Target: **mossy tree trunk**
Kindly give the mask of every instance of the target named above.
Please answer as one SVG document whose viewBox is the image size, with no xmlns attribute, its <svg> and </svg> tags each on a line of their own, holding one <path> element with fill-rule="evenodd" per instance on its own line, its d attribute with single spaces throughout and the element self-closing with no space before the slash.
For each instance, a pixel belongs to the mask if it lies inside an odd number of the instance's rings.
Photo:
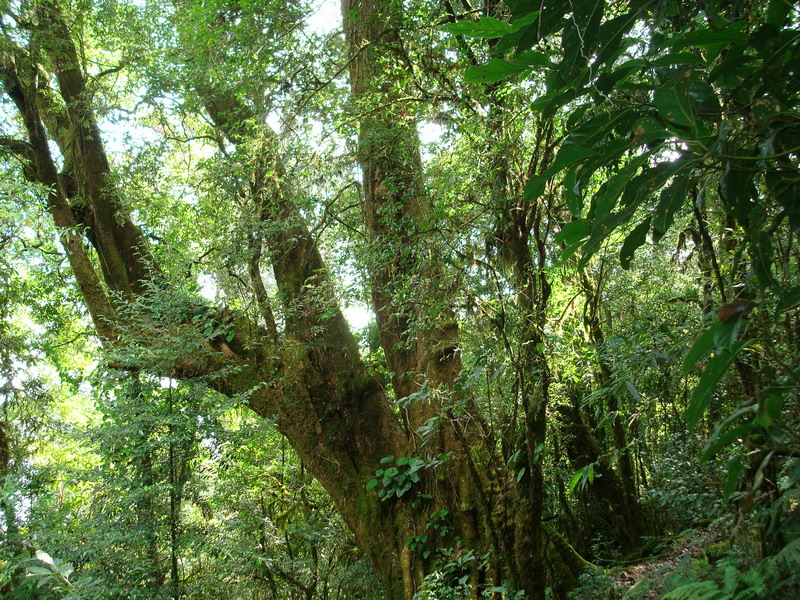
<svg viewBox="0 0 800 600">
<path fill-rule="evenodd" d="M 123 368 L 142 368 L 124 361 L 125 344 L 158 347 L 170 333 L 195 340 L 160 374 L 181 378 L 202 377 L 221 394 L 245 396 L 254 412 L 274 421 L 328 493 L 382 579 L 389 600 L 411 599 L 437 559 L 459 563 L 457 576 L 467 576 L 477 597 L 485 587 L 509 582 L 532 599 L 543 597 L 542 476 L 536 453 L 543 437 L 548 378 L 541 359 L 542 317 L 550 288 L 541 276 L 544 254 L 532 263 L 526 234 L 518 239 L 521 280 L 538 288 L 529 297 L 531 319 L 524 345 L 535 353 L 525 359 L 535 368 L 519 390 L 525 414 L 522 437 L 528 474 L 521 479 L 501 461 L 476 408 L 454 383 L 461 368 L 457 322 L 447 304 L 442 265 L 425 250 L 431 217 L 431 201 L 424 187 L 415 120 L 401 102 L 406 62 L 400 30 L 402 4 L 385 0 L 343 0 L 353 101 L 363 112 L 359 130 L 359 158 L 364 178 L 364 215 L 369 244 L 372 299 L 383 349 L 392 377 L 392 395 L 366 366 L 337 302 L 325 261 L 286 184 L 275 137 L 246 98 L 219 83 L 192 82 L 220 139 L 248 158 L 249 180 L 239 193 L 261 224 L 281 223 L 279 227 L 255 227 L 250 239 L 248 272 L 259 307 L 258 317 L 230 312 L 214 316 L 229 323 L 227 335 L 207 335 L 188 317 L 153 329 L 137 326 L 136 310 L 169 285 L 138 226 L 134 223 L 114 183 L 78 51 L 58 0 L 35 0 L 30 40 L 6 45 L 0 51 L 2 87 L 19 112 L 26 138 L 3 143 L 25 161 L 27 177 L 48 187 L 48 209 L 61 235 L 76 282 L 101 340 Z M 443 460 L 434 468 L 420 470 L 421 478 L 403 495 L 383 501 L 368 484 L 386 456 Z M 412 288 L 443 297 L 438 318 L 428 318 Z M 278 286 L 277 301 L 268 295 L 260 272 L 266 262 Z M 440 519 L 438 532 L 422 546 L 407 543 L 428 534 L 431 519 Z M 278 301 L 284 318 L 280 328 L 273 315 Z M 392 406 L 402 398 L 405 412 L 399 419 Z M 60 150 L 62 161 L 54 159 L 51 143 Z"/>
</svg>

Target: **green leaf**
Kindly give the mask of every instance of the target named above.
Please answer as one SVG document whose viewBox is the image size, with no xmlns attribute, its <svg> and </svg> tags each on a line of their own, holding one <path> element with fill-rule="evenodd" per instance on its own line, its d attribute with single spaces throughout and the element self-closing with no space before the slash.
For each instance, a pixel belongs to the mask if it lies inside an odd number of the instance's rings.
<svg viewBox="0 0 800 600">
<path fill-rule="evenodd" d="M 516 20 L 510 24 L 491 17 L 481 17 L 478 21 L 474 21 L 468 18 L 463 19 L 455 23 L 451 23 L 444 25 L 441 29 L 442 31 L 458 35 L 463 35 L 471 37 L 490 39 L 498 38 L 521 30 L 535 21 L 539 15 L 539 11 L 534 11 Z"/>
<path fill-rule="evenodd" d="M 513 62 L 515 63 L 524 64 L 530 67 L 539 66 L 553 66 L 549 56 L 547 54 L 530 50 L 519 54 L 515 58 Z"/>
<path fill-rule="evenodd" d="M 633 230 L 627 237 L 624 242 L 620 252 L 620 262 L 623 269 L 629 269 L 635 251 L 646 242 L 646 237 L 650 227 L 650 218 L 646 218 L 643 222 L 636 226 Z"/>
<path fill-rule="evenodd" d="M 766 13 L 766 22 L 772 24 L 779 28 L 783 26 L 791 10 L 793 3 L 788 0 L 770 0 Z"/>
<path fill-rule="evenodd" d="M 723 495 L 725 499 L 728 499 L 735 489 L 738 482 L 744 470 L 744 463 L 741 456 L 737 455 L 729 462 L 727 475 L 723 490 Z"/>
<path fill-rule="evenodd" d="M 701 463 L 705 463 L 716 455 L 721 450 L 729 445 L 734 441 L 741 437 L 745 437 L 748 432 L 753 429 L 754 424 L 752 419 L 731 428 L 725 427 L 725 431 L 713 436 L 707 443 L 701 456 Z M 721 425 L 718 430 L 722 429 Z"/>
<path fill-rule="evenodd" d="M 720 196 L 726 208 L 739 223 L 746 229 L 750 225 L 751 211 L 755 208 L 754 199 L 758 196 L 754 183 L 755 173 L 751 166 L 728 160 L 718 186 Z"/>
<path fill-rule="evenodd" d="M 369 491 L 373 489 L 377 486 L 379 482 L 378 480 L 373 478 L 366 485 L 364 490 Z"/>
<path fill-rule="evenodd" d="M 495 83 L 521 73 L 531 68 L 528 64 L 509 61 L 493 58 L 487 63 L 483 65 L 471 67 L 467 69 L 464 76 L 466 81 L 472 83 Z"/>
<path fill-rule="evenodd" d="M 524 190 L 523 195 L 526 200 L 532 201 L 539 197 L 543 192 L 547 181 L 560 171 L 574 164 L 591 156 L 596 155 L 594 151 L 585 147 L 570 143 L 565 143 L 559 151 L 550 167 L 542 174 L 532 176 Z"/>
<path fill-rule="evenodd" d="M 641 166 L 651 157 L 650 153 L 645 153 L 633 159 L 603 185 L 593 201 L 593 214 L 594 218 L 600 218 L 610 213 L 614 208 L 623 190 L 638 171 Z"/>
<path fill-rule="evenodd" d="M 703 358 L 713 349 L 715 345 L 714 341 L 716 334 L 722 326 L 722 321 L 715 320 L 712 324 L 698 339 L 687 353 L 683 365 L 683 373 L 687 374 L 694 369 L 696 364 Z"/>
<path fill-rule="evenodd" d="M 467 18 L 454 23 L 448 23 L 441 28 L 442 31 L 458 35 L 464 35 L 472 37 L 485 38 L 491 39 L 498 38 L 513 32 L 514 30 L 510 24 L 491 17 L 481 17 L 477 22 Z"/>
<path fill-rule="evenodd" d="M 769 232 L 760 231 L 753 234 L 749 245 L 749 249 L 752 260 L 753 269 L 758 277 L 761 284 L 766 287 L 777 288 L 779 285 L 772 272 L 773 256 L 772 242 Z"/>
<path fill-rule="evenodd" d="M 700 107 L 713 92 L 708 84 L 694 79 L 687 80 L 683 79 L 678 80 L 670 79 L 654 90 L 654 102 L 662 118 L 668 123 L 682 127 L 690 127 L 697 130 L 697 113 Z"/>
<path fill-rule="evenodd" d="M 678 34 L 669 39 L 665 40 L 663 46 L 671 48 L 693 46 L 703 47 L 721 44 L 736 43 L 747 44 L 748 40 L 747 36 L 742 29 L 744 23 L 740 22 L 721 29 L 712 29 L 710 28 L 700 29 L 683 34 Z"/>
<path fill-rule="evenodd" d="M 742 313 L 738 313 L 722 324 L 714 336 L 714 343 L 718 346 L 730 352 L 733 348 L 734 344 L 742 325 Z"/>
<path fill-rule="evenodd" d="M 798 285 L 783 294 L 778 301 L 775 312 L 775 317 L 777 318 L 787 310 L 800 302 L 800 285 Z"/>
<path fill-rule="evenodd" d="M 586 219 L 577 219 L 577 220 L 564 224 L 561 230 L 555 237 L 555 241 L 559 243 L 563 243 L 570 246 L 586 238 L 590 232 L 590 225 Z"/>
<path fill-rule="evenodd" d="M 634 145 L 641 145 L 648 144 L 654 141 L 662 141 L 675 135 L 667 129 L 658 119 L 651 117 L 643 117 L 635 122 L 632 128 L 633 141 Z"/>
<path fill-rule="evenodd" d="M 800 479 L 800 458 L 795 463 L 794 467 L 791 473 L 785 482 L 781 486 L 782 491 L 788 490 L 790 488 Z"/>
<path fill-rule="evenodd" d="M 678 177 L 672 184 L 661 192 L 659 202 L 655 211 L 653 225 L 653 238 L 654 242 L 658 242 L 669 229 L 673 222 L 675 213 L 681 208 L 688 197 L 688 192 L 691 181 L 689 177 Z"/>
<path fill-rule="evenodd" d="M 583 475 L 583 470 L 581 469 L 573 475 L 568 486 L 569 493 L 572 493 Z"/>
<path fill-rule="evenodd" d="M 756 412 L 756 420 L 760 426 L 768 431 L 772 425 L 781 421 L 782 413 L 782 400 L 780 395 L 776 394 L 771 394 L 763 397 Z"/>
<path fill-rule="evenodd" d="M 394 462 L 394 456 L 391 455 L 383 457 L 380 461 L 380 464 L 385 464 L 389 463 Z"/>
<path fill-rule="evenodd" d="M 50 569 L 44 567 L 34 566 L 28 566 L 27 569 L 28 573 L 32 575 L 50 575 L 51 577 L 55 573 Z"/>
<path fill-rule="evenodd" d="M 696 425 L 707 406 L 714 390 L 718 384 L 725 375 L 734 359 L 751 340 L 743 340 L 733 347 L 732 351 L 723 350 L 710 360 L 693 393 L 691 401 L 684 415 L 688 426 L 692 428 Z"/>
<path fill-rule="evenodd" d="M 701 58 L 690 52 L 681 52 L 679 53 L 671 53 L 652 61 L 651 65 L 658 67 L 666 67 L 674 65 L 694 64 L 697 65 L 705 66 L 705 61 Z"/>
<path fill-rule="evenodd" d="M 617 53 L 622 45 L 623 36 L 631 30 L 639 16 L 639 11 L 632 11 L 628 13 L 608 20 L 601 25 L 597 37 L 597 42 L 600 49 L 592 67 L 596 68 L 613 59 L 618 55 Z"/>
</svg>

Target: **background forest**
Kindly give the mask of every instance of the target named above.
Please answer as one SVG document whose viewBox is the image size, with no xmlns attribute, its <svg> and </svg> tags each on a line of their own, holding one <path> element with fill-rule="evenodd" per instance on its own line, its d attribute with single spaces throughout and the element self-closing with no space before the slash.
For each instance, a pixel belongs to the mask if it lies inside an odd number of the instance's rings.
<svg viewBox="0 0 800 600">
<path fill-rule="evenodd" d="M 800 242 L 800 9 L 790 0 L 751 1 L 595 0 L 357 0 L 311 5 L 302 0 L 0 0 L 0 599 L 454 599 L 459 598 L 744 600 L 800 598 Z"/>
</svg>

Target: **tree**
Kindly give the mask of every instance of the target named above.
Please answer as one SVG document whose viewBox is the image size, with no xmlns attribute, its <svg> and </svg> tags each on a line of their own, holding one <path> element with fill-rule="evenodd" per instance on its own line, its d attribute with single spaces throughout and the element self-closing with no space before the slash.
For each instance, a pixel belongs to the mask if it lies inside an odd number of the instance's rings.
<svg viewBox="0 0 800 600">
<path fill-rule="evenodd" d="M 546 586 L 562 596 L 586 564 L 542 517 L 553 504 L 544 464 L 556 450 L 550 418 L 559 413 L 573 470 L 604 515 L 625 514 L 612 536 L 634 550 L 645 527 L 624 404 L 626 366 L 612 365 L 608 319 L 601 314 L 604 270 L 595 280 L 589 262 L 612 247 L 627 270 L 650 232 L 654 243 L 665 237 L 691 198 L 692 232 L 703 278 L 703 304 L 707 310 L 719 299 L 735 314 L 717 323 L 686 356 L 689 365 L 714 352 L 688 407 L 688 421 L 697 421 L 733 359 L 744 390 L 765 389 L 736 339 L 754 301 L 730 294 L 742 279 L 786 310 L 796 304 L 795 277 L 779 271 L 765 223 L 785 241 L 780 258 L 789 261 L 797 219 L 794 205 L 796 90 L 766 85 L 774 58 L 789 71 L 794 60 L 790 10 L 771 2 L 767 30 L 741 31 L 759 19 L 727 7 L 702 22 L 695 10 L 642 4 L 487 2 L 477 20 L 446 3 L 441 17 L 458 51 L 454 60 L 438 38 L 427 48 L 412 37 L 417 20 L 435 13 L 427 4 L 372 0 L 342 2 L 344 37 L 322 79 L 306 63 L 315 57 L 315 40 L 300 44 L 301 7 L 227 2 L 132 6 L 110 2 L 83 7 L 52 0 L 33 0 L 5 10 L 0 65 L 3 89 L 17 116 L 18 131 L 0 144 L 45 200 L 80 293 L 110 366 L 153 383 L 164 377 L 205 385 L 273 422 L 327 493 L 381 578 L 388 598 L 412 598 L 428 580 L 448 583 L 476 597 L 508 590 L 543 599 Z M 360 181 L 319 202 L 319 183 L 296 168 L 304 147 L 291 148 L 272 118 L 283 101 L 286 128 L 305 122 L 286 113 L 309 111 L 319 123 L 331 106 L 345 105 L 341 139 L 353 142 Z M 166 138 L 150 162 L 199 149 L 201 161 L 189 169 L 196 185 L 183 203 L 181 183 L 126 175 L 126 165 L 110 161 L 102 124 L 126 102 L 150 106 L 149 120 Z M 449 114 L 466 140 L 473 134 L 486 155 L 475 156 L 469 196 L 448 201 L 426 178 L 417 126 L 423 111 Z M 582 295 L 593 383 L 576 382 L 552 350 L 554 302 L 566 287 L 557 276 L 566 267 L 578 290 L 561 315 Z M 344 319 L 328 227 L 342 227 L 338 240 L 350 239 L 376 321 L 371 359 Z M 715 429 L 720 441 L 746 431 L 759 449 L 761 474 L 775 453 L 781 415 L 764 402 Z M 216 306 L 201 296 L 193 271 L 206 260 L 218 271 L 225 306 Z M 182 477 L 170 450 L 171 522 L 177 527 Z M 610 420 L 593 423 L 582 398 L 599 393 Z M 171 537 L 173 595 L 180 595 L 176 528 Z M 753 63 L 748 75 L 727 81 L 741 55 Z M 763 118 L 756 114 L 767 91 L 782 97 Z M 717 205 L 700 202 L 713 181 L 721 185 Z M 312 596 L 316 585 L 286 574 L 297 588 Z M 764 145 L 758 162 L 743 151 L 754 140 Z M 141 479 L 154 476 L 146 452 L 139 463 Z M 715 245 L 710 224 L 733 232 Z M 558 476 L 548 475 L 559 485 L 563 512 L 571 507 Z M 446 71 L 461 69 L 457 59 L 469 63 L 464 80 Z M 343 197 L 361 208 L 361 218 L 344 209 Z M 487 393 L 481 389 L 484 365 L 491 369 Z M 349 95 L 336 85 L 349 72 Z M 794 378 L 792 365 L 782 365 L 781 378 Z M 334 172 L 316 159 L 323 178 Z M 214 241 L 198 252 L 200 235 Z M 735 257 L 720 264 L 720 249 Z M 700 75 L 715 73 L 714 88 Z M 666 39 L 683 26 L 690 33 Z M 153 573 L 160 560 L 153 544 Z M 441 182 L 452 172 L 440 165 Z M 342 167 L 352 178 L 357 165 Z"/>
</svg>

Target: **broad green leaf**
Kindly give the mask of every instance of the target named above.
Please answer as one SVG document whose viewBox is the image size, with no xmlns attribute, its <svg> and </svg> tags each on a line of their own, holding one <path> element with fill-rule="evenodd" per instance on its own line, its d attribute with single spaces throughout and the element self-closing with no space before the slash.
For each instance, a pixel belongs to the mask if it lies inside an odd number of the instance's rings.
<svg viewBox="0 0 800 600">
<path fill-rule="evenodd" d="M 689 177 L 684 176 L 678 178 L 668 187 L 663 190 L 660 195 L 660 199 L 654 215 L 653 228 L 653 239 L 657 243 L 669 229 L 673 223 L 674 215 L 686 201 L 688 197 L 688 192 L 691 181 Z"/>
<path fill-rule="evenodd" d="M 715 337 L 717 333 L 721 328 L 723 324 L 721 321 L 715 320 L 709 328 L 700 336 L 687 353 L 683 365 L 683 373 L 687 374 L 694 369 L 696 364 L 708 354 L 715 346 Z"/>
<path fill-rule="evenodd" d="M 628 269 L 636 249 L 637 249 L 645 243 L 647 234 L 650 228 L 650 218 L 646 218 L 643 222 L 636 226 L 633 230 L 627 237 L 624 242 L 620 252 L 620 262 L 623 269 Z"/>
<path fill-rule="evenodd" d="M 593 150 L 573 144 L 564 144 L 559 151 L 550 167 L 544 173 L 532 176 L 524 189 L 523 196 L 527 201 L 532 201 L 539 197 L 544 191 L 547 181 L 561 170 L 577 162 L 595 154 Z"/>
<path fill-rule="evenodd" d="M 568 488 L 569 492 L 572 493 L 580 480 L 583 476 L 583 470 L 580 470 L 574 474 L 569 483 Z"/>
<path fill-rule="evenodd" d="M 373 478 L 366 485 L 364 490 L 369 491 L 373 489 L 377 486 L 379 482 L 378 480 Z"/>
<path fill-rule="evenodd" d="M 498 38 L 518 31 L 526 27 L 535 21 L 539 14 L 538 12 L 534 11 L 510 24 L 491 17 L 481 17 L 477 22 L 470 19 L 464 19 L 455 23 L 451 23 L 444 25 L 441 29 L 446 32 L 458 35 L 463 35 L 471 37 L 491 39 Z"/>
<path fill-rule="evenodd" d="M 639 11 L 631 11 L 631 12 L 608 20 L 601 25 L 597 37 L 597 44 L 600 49 L 594 62 L 594 68 L 600 67 L 607 62 L 616 58 L 618 51 L 622 45 L 623 36 L 631 30 L 639 16 Z"/>
<path fill-rule="evenodd" d="M 728 351 L 732 351 L 736 338 L 737 338 L 743 322 L 741 311 L 723 323 L 714 336 L 714 341 L 715 345 Z"/>
<path fill-rule="evenodd" d="M 385 464 L 390 463 L 394 461 L 394 456 L 391 455 L 383 457 L 380 461 L 380 464 Z"/>
<path fill-rule="evenodd" d="M 665 67 L 675 65 L 693 64 L 698 65 L 705 66 L 705 61 L 701 58 L 689 52 L 681 52 L 677 53 L 670 53 L 651 62 L 652 66 Z"/>
<path fill-rule="evenodd" d="M 770 0 L 767 7 L 766 16 L 766 21 L 771 24 L 779 28 L 782 27 L 788 16 L 794 3 L 789 0 Z"/>
<path fill-rule="evenodd" d="M 696 425 L 709 403 L 713 391 L 725 375 L 734 359 L 751 340 L 743 340 L 733 347 L 732 351 L 722 350 L 709 361 L 692 395 L 691 402 L 684 415 L 688 426 L 692 428 Z"/>
<path fill-rule="evenodd" d="M 740 164 L 736 161 L 728 161 L 723 171 L 718 187 L 720 196 L 726 208 L 739 223 L 746 229 L 749 225 L 751 217 L 751 212 L 755 206 L 754 199 L 758 196 L 754 183 L 755 172 L 752 168 L 752 165 Z"/>
<path fill-rule="evenodd" d="M 717 425 L 706 443 L 703 455 L 701 455 L 701 461 L 705 462 L 717 453 L 719 449 L 726 445 L 729 441 L 718 445 L 718 440 L 725 436 L 726 432 L 729 432 L 732 424 L 733 424 L 744 416 L 750 416 L 746 422 L 748 428 L 752 427 L 753 421 L 753 416 L 758 406 L 750 405 L 737 410 Z M 729 440 L 733 438 L 725 438 Z"/>
<path fill-rule="evenodd" d="M 50 569 L 44 567 L 34 566 L 28 566 L 27 569 L 28 573 L 34 575 L 54 575 L 54 572 Z"/>
<path fill-rule="evenodd" d="M 633 141 L 634 145 L 640 145 L 647 144 L 654 141 L 662 141 L 675 135 L 665 127 L 662 122 L 655 118 L 651 117 L 643 117 L 635 122 L 632 128 Z"/>
<path fill-rule="evenodd" d="M 800 478 L 800 458 L 795 463 L 794 467 L 791 473 L 788 477 L 786 481 L 781 485 L 781 489 L 784 491 L 792 487 Z"/>
<path fill-rule="evenodd" d="M 748 432 L 752 430 L 754 426 L 753 419 L 739 424 L 734 427 L 727 429 L 711 442 L 707 443 L 701 458 L 701 464 L 705 463 L 718 454 L 723 449 L 731 444 L 740 438 L 747 437 Z"/>
<path fill-rule="evenodd" d="M 721 29 L 715 29 L 707 28 L 675 35 L 671 38 L 664 41 L 664 46 L 673 48 L 694 46 L 703 47 L 720 44 L 735 43 L 747 44 L 748 40 L 747 36 L 742 29 L 743 23 L 737 23 Z"/>
<path fill-rule="evenodd" d="M 530 67 L 539 66 L 553 66 L 549 56 L 541 52 L 531 50 L 519 54 L 514 58 L 513 62 L 517 64 L 523 64 Z"/>
<path fill-rule="evenodd" d="M 468 68 L 465 73 L 465 81 L 473 83 L 495 83 L 503 80 L 528 70 L 530 66 L 526 64 L 507 61 L 495 58 L 483 65 Z"/>
<path fill-rule="evenodd" d="M 723 495 L 727 500 L 735 489 L 740 477 L 744 470 L 744 463 L 741 456 L 737 455 L 728 463 L 728 471 L 725 484 L 723 490 Z"/>
<path fill-rule="evenodd" d="M 608 214 L 615 208 L 617 201 L 623 190 L 642 165 L 650 158 L 650 153 L 645 153 L 633 159 L 624 167 L 604 184 L 593 201 L 593 206 L 592 217 L 599 218 Z"/>
<path fill-rule="evenodd" d="M 671 124 L 683 127 L 694 127 L 696 122 L 694 106 L 690 93 L 688 84 L 680 81 L 669 80 L 654 90 L 654 102 L 662 118 Z"/>
<path fill-rule="evenodd" d="M 513 27 L 510 24 L 491 17 L 481 17 L 477 22 L 467 18 L 454 23 L 448 23 L 441 28 L 442 31 L 458 35 L 464 35 L 472 37 L 485 38 L 498 38 L 514 31 Z"/>
<path fill-rule="evenodd" d="M 569 246 L 570 246 L 579 241 L 584 239 L 589 235 L 590 229 L 589 223 L 584 219 L 579 219 L 565 224 L 555 238 L 557 243 L 564 243 Z"/>
<path fill-rule="evenodd" d="M 773 258 L 773 253 L 771 237 L 767 232 L 759 231 L 754 234 L 749 245 L 749 250 L 752 260 L 753 269 L 758 277 L 761 284 L 766 287 L 777 288 L 779 285 L 772 272 Z"/>
<path fill-rule="evenodd" d="M 778 301 L 775 312 L 775 317 L 778 317 L 790 308 L 800 303 L 800 285 L 798 285 L 781 295 L 780 299 Z"/>
<path fill-rule="evenodd" d="M 760 426 L 767 430 L 774 424 L 780 422 L 782 417 L 782 400 L 780 395 L 776 394 L 771 394 L 763 396 L 756 412 L 756 420 Z"/>
</svg>

